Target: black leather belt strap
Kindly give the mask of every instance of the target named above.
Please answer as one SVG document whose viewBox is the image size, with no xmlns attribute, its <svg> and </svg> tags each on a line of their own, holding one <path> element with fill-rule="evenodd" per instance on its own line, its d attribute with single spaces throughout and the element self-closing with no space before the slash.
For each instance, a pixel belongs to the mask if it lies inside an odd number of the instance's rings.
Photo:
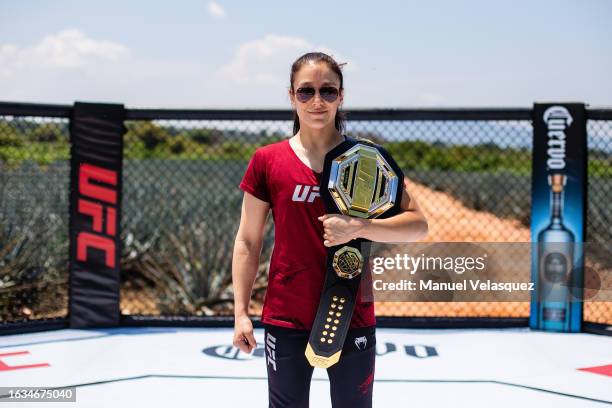
<svg viewBox="0 0 612 408">
<path fill-rule="evenodd" d="M 400 212 L 404 176 L 398 165 L 384 149 L 368 141 L 347 138 L 344 142 L 327 153 L 320 185 L 320 192 L 328 214 L 342 214 L 364 218 L 384 218 L 392 216 Z M 305 354 L 310 364 L 316 367 L 327 368 L 339 361 L 342 349 L 351 320 L 358 290 L 369 255 L 370 241 L 360 238 L 346 243 L 328 248 L 326 277 L 317 312 Z"/>
</svg>

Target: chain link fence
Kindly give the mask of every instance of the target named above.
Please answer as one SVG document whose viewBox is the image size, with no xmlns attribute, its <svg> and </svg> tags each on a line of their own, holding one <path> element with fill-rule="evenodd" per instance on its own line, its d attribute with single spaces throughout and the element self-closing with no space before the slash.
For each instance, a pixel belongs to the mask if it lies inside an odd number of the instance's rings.
<svg viewBox="0 0 612 408">
<path fill-rule="evenodd" d="M 231 264 L 233 244 L 239 221 L 242 191 L 237 188 L 255 148 L 280 141 L 292 134 L 289 112 L 257 113 L 239 119 L 179 119 L 157 114 L 140 115 L 129 111 L 124 140 L 121 274 L 121 314 L 130 317 L 207 316 L 232 316 Z M 461 111 L 416 114 L 404 119 L 383 112 L 349 113 L 346 134 L 383 143 L 404 170 L 411 190 L 430 223 L 428 242 L 530 242 L 532 128 L 528 109 L 517 112 L 501 110 L 484 115 Z M 3 322 L 67 317 L 68 298 L 68 216 L 69 154 L 68 118 L 57 118 L 0 116 L 0 187 L 3 197 L 0 206 L 0 312 Z M 588 121 L 590 163 L 588 241 L 610 243 L 612 214 L 608 202 L 612 194 L 612 120 Z M 377 302 L 377 316 L 528 318 L 529 302 Z M 250 310 L 253 315 L 260 315 L 267 284 L 267 270 L 274 240 L 272 222 L 269 218 Z M 612 306 L 601 302 L 585 302 L 585 321 L 612 324 Z M 520 279 L 528 282 L 531 272 L 526 269 Z"/>
<path fill-rule="evenodd" d="M 160 316 L 167 315 L 232 315 L 231 258 L 233 243 L 239 222 L 242 193 L 238 187 L 249 159 L 257 147 L 282 140 L 291 135 L 292 123 L 288 121 L 219 121 L 166 120 L 128 122 L 124 158 L 124 201 L 123 232 L 126 236 L 122 268 L 124 275 L 121 309 L 124 314 Z M 417 199 L 430 223 L 429 242 L 526 242 L 530 240 L 529 230 L 531 155 L 531 125 L 529 120 L 369 120 L 350 120 L 347 124 L 347 134 L 383 143 L 405 171 L 412 193 Z M 378 316 L 457 317 L 529 317 L 529 303 L 440 302 L 380 302 L 376 308 Z M 274 239 L 272 224 L 268 223 L 260 266 L 250 312 L 260 314 L 267 281 L 267 269 Z M 529 270 L 525 270 L 522 280 L 529 280 Z"/>
<path fill-rule="evenodd" d="M 0 316 L 3 323 L 62 320 L 68 315 L 68 262 L 69 256 L 68 233 L 69 201 L 69 155 L 70 150 L 67 118 L 1 116 L 0 111 Z"/>
<path fill-rule="evenodd" d="M 589 160 L 588 164 L 587 213 L 586 241 L 593 243 L 606 252 L 600 256 L 586 256 L 585 288 L 593 287 L 612 288 L 612 267 L 610 259 L 610 252 L 612 241 L 612 207 L 610 203 L 612 196 L 612 119 L 592 119 L 587 122 L 587 141 Z M 612 325 L 612 302 L 597 302 L 585 300 L 584 305 L 584 321 Z"/>
</svg>

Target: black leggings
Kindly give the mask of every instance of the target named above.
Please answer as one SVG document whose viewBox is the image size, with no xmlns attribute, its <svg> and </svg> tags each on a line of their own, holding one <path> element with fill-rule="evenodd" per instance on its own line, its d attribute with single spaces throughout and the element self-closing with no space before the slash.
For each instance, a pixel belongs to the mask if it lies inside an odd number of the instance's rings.
<svg viewBox="0 0 612 408">
<path fill-rule="evenodd" d="M 265 325 L 265 332 L 264 343 L 268 376 L 269 408 L 300 408 L 309 406 L 309 394 L 313 368 L 308 362 L 304 354 L 309 336 L 309 331 L 285 328 L 271 325 Z M 376 349 L 375 326 L 349 330 L 343 348 L 339 362 L 327 369 L 330 385 L 332 406 L 336 408 L 349 407 L 353 408 L 372 407 L 372 398 Z"/>
</svg>

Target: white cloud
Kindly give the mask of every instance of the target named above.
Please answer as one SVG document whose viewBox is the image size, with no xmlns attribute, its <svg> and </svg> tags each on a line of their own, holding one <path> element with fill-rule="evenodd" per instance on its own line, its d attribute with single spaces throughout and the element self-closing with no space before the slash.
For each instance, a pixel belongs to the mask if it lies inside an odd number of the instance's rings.
<svg viewBox="0 0 612 408">
<path fill-rule="evenodd" d="M 270 34 L 260 39 L 248 41 L 238 47 L 230 61 L 220 67 L 215 73 L 213 77 L 206 80 L 207 87 L 214 87 L 218 84 L 222 84 L 231 90 L 236 90 L 233 96 L 237 102 L 249 105 L 253 105 L 282 106 L 289 107 L 286 92 L 289 85 L 290 68 L 293 61 L 305 53 L 313 51 L 320 51 L 329 54 L 340 63 L 349 62 L 342 71 L 357 71 L 356 65 L 345 57 L 326 46 L 314 44 L 303 38 Z"/>
<path fill-rule="evenodd" d="M 0 74 L 6 76 L 23 69 L 54 69 L 65 70 L 82 69 L 91 64 L 108 61 L 115 62 L 128 57 L 129 53 L 128 49 L 122 45 L 108 41 L 97 41 L 87 37 L 77 29 L 68 29 L 55 34 L 47 35 L 37 44 L 31 47 L 20 47 L 10 44 L 0 44 L 0 66 L 2 70 Z"/>
<path fill-rule="evenodd" d="M 215 2 L 209 2 L 208 5 L 208 10 L 211 15 L 216 18 L 220 19 L 225 17 L 226 13 L 224 9 L 223 9 L 221 5 Z"/>
<path fill-rule="evenodd" d="M 0 43 L 0 86 L 3 100 L 58 103 L 71 103 L 76 100 L 119 102 L 141 106 L 166 106 L 172 104 L 189 105 L 198 94 L 196 90 L 192 90 L 193 84 L 198 82 L 203 68 L 196 64 L 172 61 L 135 58 L 125 45 L 109 41 L 94 39 L 75 28 L 44 36 L 39 42 L 31 46 L 22 46 Z"/>
<path fill-rule="evenodd" d="M 291 64 L 298 56 L 310 51 L 324 51 L 340 62 L 350 62 L 343 70 L 348 76 L 357 71 L 355 64 L 339 53 L 323 45 L 316 45 L 303 38 L 270 34 L 258 39 L 246 42 L 236 48 L 234 54 L 226 62 L 211 57 L 209 64 L 177 59 L 155 59 L 139 57 L 122 43 L 91 37 L 79 30 L 72 29 L 48 34 L 32 45 L 0 43 L 0 87 L 2 99 L 27 102 L 70 103 L 77 101 L 121 102 L 129 106 L 144 107 L 255 108 L 261 107 L 290 108 L 287 92 Z M 346 79 L 351 88 L 361 87 L 350 79 Z"/>
</svg>

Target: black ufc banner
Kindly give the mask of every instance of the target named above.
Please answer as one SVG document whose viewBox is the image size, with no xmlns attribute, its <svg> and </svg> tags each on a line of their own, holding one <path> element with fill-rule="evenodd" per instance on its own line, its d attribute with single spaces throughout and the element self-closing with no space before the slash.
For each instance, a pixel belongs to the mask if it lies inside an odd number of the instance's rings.
<svg viewBox="0 0 612 408">
<path fill-rule="evenodd" d="M 581 103 L 548 103 L 534 105 L 532 121 L 533 125 L 532 200 L 531 225 L 532 247 L 532 280 L 535 284 L 535 290 L 532 295 L 529 327 L 548 331 L 569 332 L 580 332 L 582 317 L 582 298 L 584 258 L 583 244 L 585 235 L 587 199 L 587 138 L 585 105 Z"/>
<path fill-rule="evenodd" d="M 75 328 L 118 326 L 120 318 L 119 304 L 121 243 L 120 232 L 122 177 L 122 160 L 125 111 L 123 105 L 87 103 L 76 102 L 70 124 L 71 156 L 70 195 L 70 306 L 69 311 L 70 327 Z"/>
</svg>

